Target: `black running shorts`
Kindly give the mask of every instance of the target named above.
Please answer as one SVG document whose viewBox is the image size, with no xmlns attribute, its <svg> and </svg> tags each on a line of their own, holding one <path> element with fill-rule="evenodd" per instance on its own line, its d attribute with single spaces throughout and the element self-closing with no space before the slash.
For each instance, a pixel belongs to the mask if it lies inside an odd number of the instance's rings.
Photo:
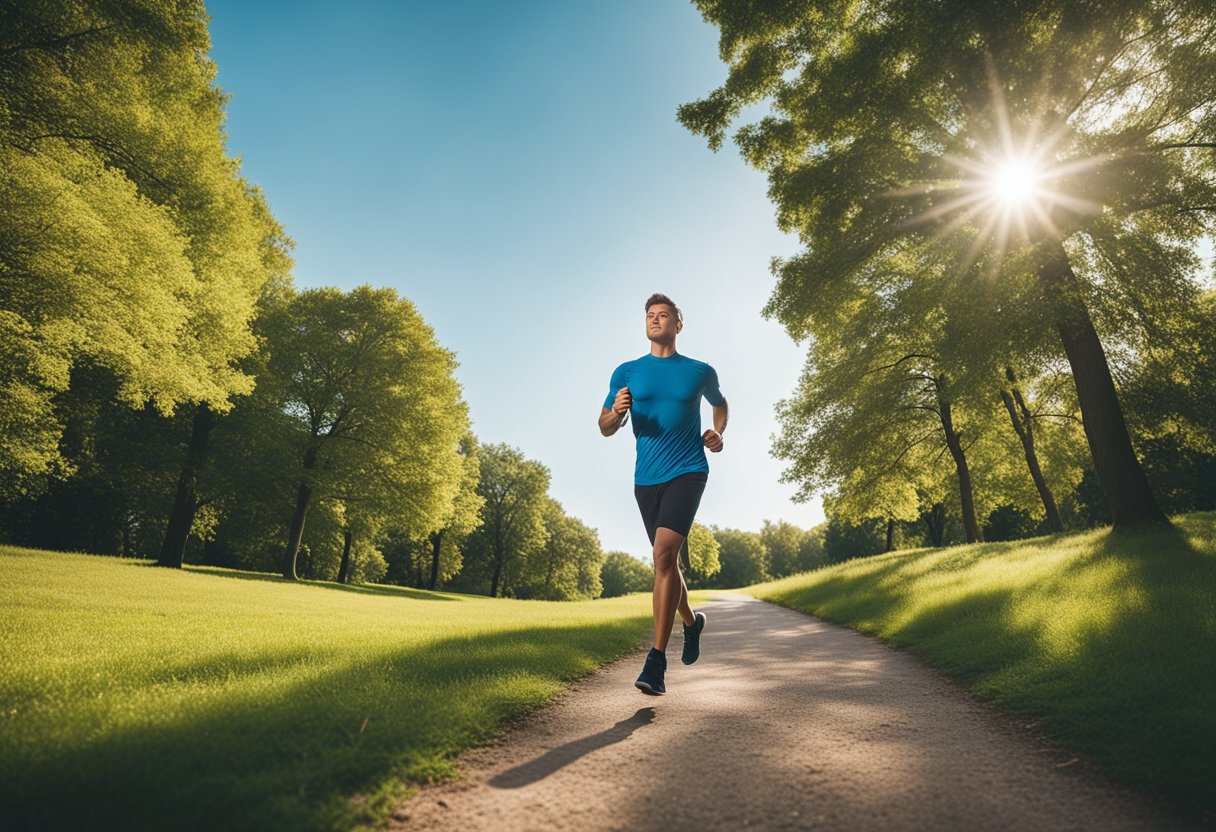
<svg viewBox="0 0 1216 832">
<path fill-rule="evenodd" d="M 653 545 L 658 527 L 665 527 L 687 537 L 693 522 L 707 482 L 707 474 L 696 472 L 681 475 L 664 483 L 648 486 L 635 485 L 635 496 L 650 540 Z"/>
</svg>

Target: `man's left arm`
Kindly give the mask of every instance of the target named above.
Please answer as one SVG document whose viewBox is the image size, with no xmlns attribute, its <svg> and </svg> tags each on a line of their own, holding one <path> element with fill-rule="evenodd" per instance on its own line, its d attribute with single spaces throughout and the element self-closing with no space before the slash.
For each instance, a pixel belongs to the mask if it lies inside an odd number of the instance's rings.
<svg viewBox="0 0 1216 832">
<path fill-rule="evenodd" d="M 727 401 L 723 397 L 721 405 L 712 407 L 714 428 L 703 433 L 703 441 L 706 448 L 712 452 L 716 453 L 722 450 L 724 443 L 722 436 L 728 423 L 729 410 Z"/>
<path fill-rule="evenodd" d="M 703 394 L 712 408 L 714 428 L 703 432 L 703 444 L 707 449 L 714 453 L 720 452 L 723 447 L 722 435 L 726 427 L 728 419 L 728 404 L 720 389 L 717 374 L 712 366 L 706 365 L 706 374 L 704 380 Z"/>
</svg>

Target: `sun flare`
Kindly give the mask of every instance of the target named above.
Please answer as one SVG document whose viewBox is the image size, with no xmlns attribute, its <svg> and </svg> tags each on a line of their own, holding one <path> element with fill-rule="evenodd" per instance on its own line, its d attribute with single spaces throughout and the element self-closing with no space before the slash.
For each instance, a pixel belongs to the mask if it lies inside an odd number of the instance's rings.
<svg viewBox="0 0 1216 832">
<path fill-rule="evenodd" d="M 1037 189 L 1037 182 L 1041 174 L 1031 163 L 1022 160 L 1011 159 L 997 166 L 991 184 L 995 196 L 1009 207 L 1016 208 L 1026 205 L 1035 196 Z"/>
</svg>

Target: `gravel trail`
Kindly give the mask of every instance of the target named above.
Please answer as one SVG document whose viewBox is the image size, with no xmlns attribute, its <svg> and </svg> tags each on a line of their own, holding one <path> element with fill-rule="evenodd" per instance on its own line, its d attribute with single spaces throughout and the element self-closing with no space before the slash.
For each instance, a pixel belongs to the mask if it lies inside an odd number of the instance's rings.
<svg viewBox="0 0 1216 832">
<path fill-rule="evenodd" d="M 743 596 L 731 595 L 698 607 L 709 615 L 700 662 L 688 668 L 680 664 L 680 627 L 670 645 L 666 696 L 649 698 L 632 687 L 645 654 L 632 655 L 578 682 L 556 701 L 515 726 L 498 744 L 474 750 L 461 759 L 461 780 L 423 789 L 395 810 L 394 830 L 736 830 L 1162 830 L 1191 828 L 1166 810 L 1104 781 L 1082 762 L 1038 739 L 1034 732 L 997 713 L 909 655 L 847 629 Z"/>
</svg>

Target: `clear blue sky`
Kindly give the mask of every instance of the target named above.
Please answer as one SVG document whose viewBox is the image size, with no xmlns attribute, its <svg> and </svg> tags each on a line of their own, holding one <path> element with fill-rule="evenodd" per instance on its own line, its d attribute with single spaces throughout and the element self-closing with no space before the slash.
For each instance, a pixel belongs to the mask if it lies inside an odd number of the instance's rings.
<svg viewBox="0 0 1216 832">
<path fill-rule="evenodd" d="M 669 293 L 686 312 L 679 351 L 715 365 L 733 411 L 724 452 L 711 457 L 710 483 L 698 519 L 708 524 L 757 530 L 764 519 L 786 519 L 806 528 L 822 520 L 820 504 L 792 504 L 793 487 L 777 483 L 783 465 L 769 455 L 775 402 L 794 390 L 804 352 L 760 312 L 772 289 L 769 258 L 793 253 L 796 241 L 777 232 L 763 174 L 747 167 L 732 148 L 713 154 L 674 120 L 677 105 L 703 96 L 726 76 L 717 54 L 717 32 L 684 0 L 614 0 L 610 2 L 245 2 L 214 0 L 208 4 L 219 83 L 229 94 L 229 150 L 243 158 L 243 174 L 264 188 L 274 212 L 296 242 L 296 285 L 390 285 L 412 301 L 461 363 L 458 373 L 481 442 L 507 442 L 551 468 L 553 496 L 571 513 L 597 529 L 605 547 L 648 557 L 648 545 L 632 496 L 633 437 L 602 438 L 594 426 L 614 366 L 646 352 L 642 303 L 653 290 Z"/>
</svg>

